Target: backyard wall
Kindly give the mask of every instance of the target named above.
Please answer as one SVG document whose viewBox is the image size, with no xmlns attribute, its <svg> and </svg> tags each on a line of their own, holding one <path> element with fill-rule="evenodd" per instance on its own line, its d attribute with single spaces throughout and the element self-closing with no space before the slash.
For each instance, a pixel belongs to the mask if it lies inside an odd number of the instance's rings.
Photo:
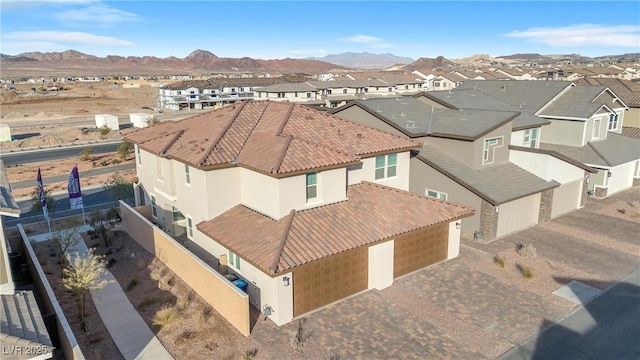
<svg viewBox="0 0 640 360">
<path fill-rule="evenodd" d="M 68 322 L 63 312 L 40 264 L 21 224 L 18 224 L 18 229 L 21 235 L 25 255 L 33 279 L 41 298 L 42 298 L 47 312 L 56 314 L 56 324 L 60 343 L 59 345 L 66 359 L 71 360 L 84 360 L 85 358 L 80 348 Z"/>
<path fill-rule="evenodd" d="M 217 272 L 150 222 L 133 208 L 120 200 L 120 211 L 124 229 L 133 239 L 150 253 L 155 256 L 177 275 L 219 313 L 244 336 L 250 336 L 249 296 L 238 288 Z"/>
</svg>

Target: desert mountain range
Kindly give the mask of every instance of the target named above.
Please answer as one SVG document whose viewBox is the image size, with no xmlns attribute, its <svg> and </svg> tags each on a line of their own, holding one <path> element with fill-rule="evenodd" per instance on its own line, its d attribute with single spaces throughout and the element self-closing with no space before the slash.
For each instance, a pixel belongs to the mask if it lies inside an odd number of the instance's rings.
<svg viewBox="0 0 640 360">
<path fill-rule="evenodd" d="M 447 59 L 443 57 L 414 59 L 387 54 L 355 53 L 332 54 L 322 58 L 294 59 L 290 58 L 266 60 L 247 57 L 237 58 L 229 58 L 219 57 L 209 51 L 200 49 L 192 52 L 184 58 L 171 57 L 161 58 L 150 56 L 128 56 L 110 55 L 102 57 L 87 54 L 74 50 L 69 50 L 62 52 L 30 52 L 13 55 L 0 54 L 0 63 L 3 76 L 84 75 L 134 74 L 138 75 L 227 72 L 272 72 L 289 74 L 294 73 L 306 73 L 315 74 L 345 71 L 352 69 L 385 69 L 392 66 L 396 69 L 410 71 L 420 69 L 450 68 L 464 65 L 477 66 L 490 64 L 499 65 L 517 61 L 550 61 L 562 59 L 590 59 L 577 54 L 563 55 L 519 54 L 507 55 L 495 58 L 489 55 L 480 54 L 461 59 Z M 620 55 L 604 56 L 600 58 L 634 59 L 639 61 L 640 53 Z"/>
</svg>

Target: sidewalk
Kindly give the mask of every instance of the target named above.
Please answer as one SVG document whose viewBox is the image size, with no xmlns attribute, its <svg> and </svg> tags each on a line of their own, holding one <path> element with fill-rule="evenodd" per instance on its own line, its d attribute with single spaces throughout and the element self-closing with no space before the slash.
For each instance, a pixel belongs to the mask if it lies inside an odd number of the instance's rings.
<svg viewBox="0 0 640 360">
<path fill-rule="evenodd" d="M 144 321 L 130 302 L 113 275 L 106 268 L 101 279 L 109 281 L 108 286 L 96 291 L 90 291 L 97 310 L 116 345 L 125 359 L 154 360 L 173 359 Z M 70 251 L 73 253 L 87 254 L 88 250 L 83 240 L 78 242 L 78 246 Z M 50 234 L 46 233 L 30 237 L 29 240 L 35 242 L 44 241 L 50 239 Z M 78 236 L 90 228 L 86 225 L 78 227 Z"/>
</svg>

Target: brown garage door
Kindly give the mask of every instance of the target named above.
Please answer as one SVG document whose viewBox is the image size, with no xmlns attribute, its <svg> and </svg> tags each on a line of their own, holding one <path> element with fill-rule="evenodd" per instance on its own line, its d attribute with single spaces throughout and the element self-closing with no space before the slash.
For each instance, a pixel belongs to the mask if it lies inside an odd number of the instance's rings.
<svg viewBox="0 0 640 360">
<path fill-rule="evenodd" d="M 298 316 L 368 288 L 368 247 L 363 247 L 352 250 L 301 266 L 293 271 L 293 284 L 294 316 Z"/>
<path fill-rule="evenodd" d="M 394 278 L 422 268 L 447 258 L 448 246 L 448 223 L 443 223 L 411 232 L 399 236 L 394 239 Z"/>
</svg>

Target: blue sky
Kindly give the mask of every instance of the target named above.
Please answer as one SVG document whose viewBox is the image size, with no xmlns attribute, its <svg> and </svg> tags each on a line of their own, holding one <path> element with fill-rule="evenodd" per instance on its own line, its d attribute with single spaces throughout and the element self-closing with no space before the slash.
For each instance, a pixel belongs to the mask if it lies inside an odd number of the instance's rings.
<svg viewBox="0 0 640 360">
<path fill-rule="evenodd" d="M 640 2 L 636 1 L 492 1 L 403 1 L 257 1 L 179 1 L 1 0 L 1 21 L 0 52 L 13 55 L 33 51 L 50 52 L 71 49 L 98 56 L 114 55 L 133 56 L 184 57 L 196 49 L 208 50 L 220 57 L 247 57 L 269 59 L 316 57 L 345 52 L 389 53 L 413 58 L 442 56 L 452 59 L 483 53 L 495 56 L 520 53 L 561 54 L 576 53 L 587 56 L 595 56 L 640 52 Z"/>
</svg>

